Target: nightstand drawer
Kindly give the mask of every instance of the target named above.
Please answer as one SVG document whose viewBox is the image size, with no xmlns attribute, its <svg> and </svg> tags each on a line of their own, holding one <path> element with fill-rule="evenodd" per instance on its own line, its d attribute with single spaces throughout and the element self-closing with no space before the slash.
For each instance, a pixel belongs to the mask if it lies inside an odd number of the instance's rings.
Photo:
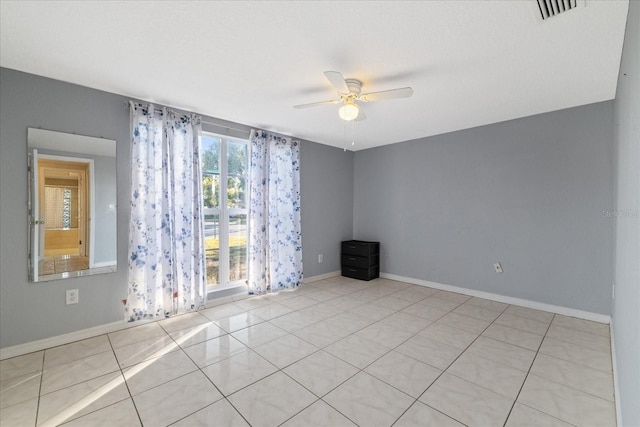
<svg viewBox="0 0 640 427">
<path fill-rule="evenodd" d="M 342 276 L 368 281 L 379 277 L 379 268 L 377 265 L 367 268 L 363 268 L 343 266 L 342 269 Z"/>
<path fill-rule="evenodd" d="M 379 258 L 378 253 L 374 255 L 366 256 L 342 255 L 341 262 L 342 266 L 365 268 L 373 266 L 379 265 Z"/>
<path fill-rule="evenodd" d="M 353 240 L 351 241 L 346 241 L 342 242 L 341 250 L 343 255 L 369 256 L 379 253 L 379 242 L 373 242 L 357 241 Z"/>
</svg>

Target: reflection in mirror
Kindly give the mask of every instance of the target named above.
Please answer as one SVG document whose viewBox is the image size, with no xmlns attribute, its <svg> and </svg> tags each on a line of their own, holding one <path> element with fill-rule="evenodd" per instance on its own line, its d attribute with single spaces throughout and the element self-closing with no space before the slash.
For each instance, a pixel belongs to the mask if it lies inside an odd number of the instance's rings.
<svg viewBox="0 0 640 427">
<path fill-rule="evenodd" d="M 29 252 L 28 256 L 29 280 L 34 282 L 60 279 L 112 272 L 116 271 L 117 250 L 116 229 L 116 141 L 99 138 L 28 128 L 29 220 Z"/>
</svg>

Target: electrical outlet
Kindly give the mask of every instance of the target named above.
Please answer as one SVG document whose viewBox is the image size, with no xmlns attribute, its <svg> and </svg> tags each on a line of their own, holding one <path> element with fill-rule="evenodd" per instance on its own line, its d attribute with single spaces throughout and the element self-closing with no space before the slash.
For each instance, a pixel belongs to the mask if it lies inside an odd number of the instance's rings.
<svg viewBox="0 0 640 427">
<path fill-rule="evenodd" d="M 77 289 L 73 289 L 71 290 L 66 290 L 66 303 L 67 305 L 72 304 L 77 304 L 79 301 L 79 290 Z"/>
<path fill-rule="evenodd" d="M 503 273 L 503 270 L 500 263 L 496 263 L 493 265 L 496 273 Z"/>
<path fill-rule="evenodd" d="M 319 254 L 318 257 L 318 263 L 323 263 L 323 254 Z"/>
</svg>

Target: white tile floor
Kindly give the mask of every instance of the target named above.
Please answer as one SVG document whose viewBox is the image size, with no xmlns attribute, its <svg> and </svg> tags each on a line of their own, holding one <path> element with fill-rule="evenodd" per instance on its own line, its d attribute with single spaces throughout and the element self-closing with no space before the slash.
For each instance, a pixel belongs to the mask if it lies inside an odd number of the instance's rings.
<svg viewBox="0 0 640 427">
<path fill-rule="evenodd" d="M 609 330 L 607 325 L 383 279 L 366 282 L 337 277 L 304 285 L 296 291 L 265 297 L 257 297 L 104 335 L 0 362 L 0 424 L 4 426 L 168 426 L 422 426 L 615 426 Z"/>
</svg>

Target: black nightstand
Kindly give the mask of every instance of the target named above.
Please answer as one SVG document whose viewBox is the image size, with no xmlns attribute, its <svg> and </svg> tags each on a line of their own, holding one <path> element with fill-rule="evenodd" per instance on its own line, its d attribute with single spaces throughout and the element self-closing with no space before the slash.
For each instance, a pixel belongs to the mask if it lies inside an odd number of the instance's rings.
<svg viewBox="0 0 640 427">
<path fill-rule="evenodd" d="M 379 242 L 371 242 L 354 240 L 343 241 L 341 245 L 341 254 L 342 276 L 368 281 L 379 277 Z"/>
</svg>

